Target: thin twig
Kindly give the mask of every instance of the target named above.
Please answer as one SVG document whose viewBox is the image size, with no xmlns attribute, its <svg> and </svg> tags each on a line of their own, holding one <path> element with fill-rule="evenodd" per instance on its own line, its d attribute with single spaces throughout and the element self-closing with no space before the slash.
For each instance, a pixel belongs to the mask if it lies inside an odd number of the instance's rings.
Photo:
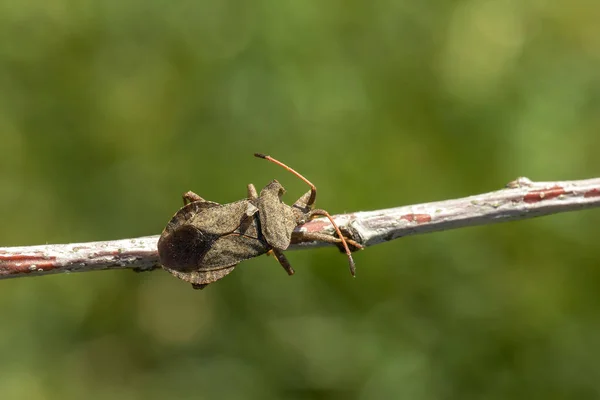
<svg viewBox="0 0 600 400">
<path fill-rule="evenodd" d="M 550 214 L 596 207 L 600 207 L 600 178 L 576 181 L 552 182 L 533 182 L 526 178 L 519 178 L 507 184 L 503 190 L 463 198 L 374 211 L 343 214 L 333 216 L 344 235 L 365 247 L 406 236 L 462 227 L 525 219 Z M 0 279 L 29 276 L 40 276 L 62 272 L 80 272 L 111 269 L 133 269 L 137 271 L 148 271 L 160 267 L 156 247 L 158 235 L 138 238 L 99 242 L 0 248 Z M 293 237 L 291 249 L 308 248 L 324 245 L 320 242 L 302 242 L 302 232 L 315 232 L 328 235 L 334 235 L 333 225 L 325 218 L 318 218 L 297 227 Z"/>
</svg>

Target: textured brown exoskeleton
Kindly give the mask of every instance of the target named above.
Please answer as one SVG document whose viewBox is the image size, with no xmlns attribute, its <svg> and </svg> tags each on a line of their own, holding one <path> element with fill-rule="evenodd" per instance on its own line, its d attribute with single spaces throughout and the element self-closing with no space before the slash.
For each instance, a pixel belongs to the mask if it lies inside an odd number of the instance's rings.
<svg viewBox="0 0 600 400">
<path fill-rule="evenodd" d="M 359 244 L 349 239 L 344 238 L 335 222 L 326 211 L 312 208 L 316 198 L 316 187 L 304 177 L 284 164 L 268 156 L 259 153 L 254 156 L 276 163 L 294 174 L 308 184 L 312 188 L 296 201 L 293 206 L 286 205 L 280 200 L 286 189 L 275 179 L 263 189 L 259 196 L 253 184 L 248 184 L 248 198 L 232 203 L 222 205 L 206 200 L 191 191 L 183 195 L 184 205 L 172 218 L 164 230 L 158 242 L 158 251 L 162 267 L 175 276 L 191 283 L 194 288 L 201 289 L 230 273 L 239 262 L 267 253 L 272 253 L 290 276 L 295 272 L 282 252 L 290 245 L 293 229 L 318 215 L 326 216 L 332 223 L 338 236 L 337 238 L 321 233 L 302 233 L 302 241 L 320 241 L 337 244 L 342 246 L 349 260 L 351 274 L 355 275 L 355 265 L 347 241 L 355 248 L 362 248 Z"/>
</svg>

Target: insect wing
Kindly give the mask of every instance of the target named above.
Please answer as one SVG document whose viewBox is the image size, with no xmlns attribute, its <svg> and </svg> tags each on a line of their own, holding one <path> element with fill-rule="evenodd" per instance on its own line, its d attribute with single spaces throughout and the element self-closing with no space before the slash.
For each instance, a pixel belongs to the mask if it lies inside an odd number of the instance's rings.
<svg viewBox="0 0 600 400">
<path fill-rule="evenodd" d="M 206 209 L 190 218 L 189 223 L 208 235 L 222 236 L 233 232 L 258 210 L 249 200 L 242 200 L 240 201 Z"/>
<path fill-rule="evenodd" d="M 265 245 L 258 240 L 256 227 L 258 223 L 254 216 L 259 209 L 247 199 L 233 203 L 222 205 L 216 203 L 201 201 L 191 203 L 181 208 L 168 224 L 158 243 L 158 251 L 161 263 L 166 270 L 179 277 L 181 273 L 186 274 L 197 271 L 217 270 L 237 264 L 240 260 L 247 259 L 266 252 Z M 241 227 L 246 236 L 239 235 Z"/>
<path fill-rule="evenodd" d="M 236 264 L 243 260 L 249 259 L 265 253 L 269 250 L 267 243 L 251 237 L 234 233 L 225 236 L 219 237 L 212 245 L 202 260 L 202 270 L 207 270 L 217 268 L 224 265 Z"/>
<path fill-rule="evenodd" d="M 187 223 L 194 217 L 206 210 L 212 208 L 220 206 L 220 204 L 214 202 L 206 201 L 196 201 L 188 204 L 179 209 L 175 215 L 171 219 L 165 228 L 164 232 L 162 233 L 161 238 L 167 234 L 172 232 L 178 227 Z"/>
</svg>

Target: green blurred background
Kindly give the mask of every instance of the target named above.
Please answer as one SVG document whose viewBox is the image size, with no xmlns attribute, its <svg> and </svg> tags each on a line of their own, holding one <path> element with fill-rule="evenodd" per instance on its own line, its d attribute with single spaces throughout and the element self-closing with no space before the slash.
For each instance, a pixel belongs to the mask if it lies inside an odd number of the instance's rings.
<svg viewBox="0 0 600 400">
<path fill-rule="evenodd" d="M 0 15 L 0 246 L 93 241 L 158 234 L 180 205 L 182 192 L 192 189 L 208 199 L 225 203 L 241 198 L 249 181 L 261 187 L 275 177 L 286 186 L 290 203 L 307 189 L 302 183 L 274 165 L 251 157 L 255 151 L 271 154 L 305 174 L 320 189 L 317 205 L 335 213 L 377 209 L 493 191 L 521 174 L 535 180 L 581 179 L 600 175 L 600 5 L 596 0 L 334 1 L 139 1 L 1 0 Z M 357 279 L 350 278 L 345 257 L 331 248 L 287 253 L 298 273 L 290 279 L 272 259 L 263 257 L 245 262 L 231 275 L 201 292 L 161 271 L 141 274 L 111 271 L 0 281 L 0 398 L 5 399 L 279 399 L 587 399 L 600 397 L 600 255 L 597 238 L 600 212 L 592 210 L 526 221 L 405 238 L 356 253 Z"/>
</svg>

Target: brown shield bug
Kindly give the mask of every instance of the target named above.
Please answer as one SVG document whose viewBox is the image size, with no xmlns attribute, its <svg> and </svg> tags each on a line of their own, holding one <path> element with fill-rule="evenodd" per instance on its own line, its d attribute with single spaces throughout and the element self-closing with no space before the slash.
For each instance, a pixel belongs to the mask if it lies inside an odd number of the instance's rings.
<svg viewBox="0 0 600 400">
<path fill-rule="evenodd" d="M 349 260 L 351 274 L 355 276 L 355 265 L 347 242 L 356 248 L 361 248 L 360 244 L 344 237 L 336 223 L 326 211 L 312 208 L 316 198 L 316 187 L 309 181 L 293 169 L 269 156 L 261 154 L 254 155 L 272 162 L 292 173 L 312 187 L 290 207 L 280 200 L 286 189 L 275 179 L 262 189 L 259 196 L 253 184 L 248 184 L 248 195 L 246 199 L 223 205 L 206 200 L 191 191 L 183 195 L 184 205 L 172 218 L 165 228 L 158 242 L 158 254 L 164 269 L 179 278 L 192 283 L 194 288 L 201 289 L 229 274 L 239 262 L 267 253 L 272 253 L 290 276 L 295 273 L 283 252 L 289 247 L 294 229 L 315 216 L 325 216 L 330 220 L 338 236 L 337 238 L 321 233 L 302 233 L 301 241 L 320 241 L 341 245 Z"/>
</svg>

